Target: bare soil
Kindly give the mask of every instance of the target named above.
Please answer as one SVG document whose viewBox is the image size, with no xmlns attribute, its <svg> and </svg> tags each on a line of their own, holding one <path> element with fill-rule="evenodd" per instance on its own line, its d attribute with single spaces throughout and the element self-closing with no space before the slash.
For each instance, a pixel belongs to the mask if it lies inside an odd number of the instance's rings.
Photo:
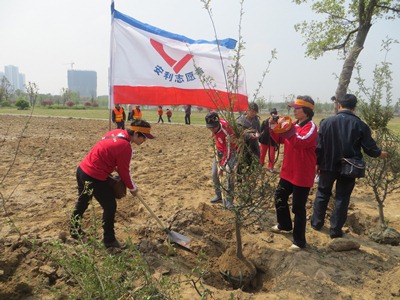
<svg viewBox="0 0 400 300">
<path fill-rule="evenodd" d="M 213 299 L 252 299 L 400 299 L 400 247 L 378 244 L 368 238 L 367 231 L 377 226 L 378 212 L 371 190 L 359 181 L 352 196 L 346 233 L 342 240 L 359 243 L 360 249 L 340 252 L 332 250 L 327 226 L 317 233 L 307 224 L 307 237 L 308 245 L 305 250 L 293 252 L 288 250 L 292 242 L 290 235 L 274 234 L 269 230 L 276 222 L 273 204 L 260 222 L 243 231 L 243 242 L 245 258 L 256 268 L 257 276 L 245 289 L 236 289 L 220 274 L 227 266 L 243 268 L 234 256 L 235 237 L 234 226 L 230 220 L 233 214 L 219 205 L 210 205 L 209 200 L 214 196 L 210 173 L 213 156 L 209 131 L 203 126 L 168 124 L 153 124 L 153 131 L 157 138 L 137 147 L 131 165 L 133 177 L 143 198 L 165 224 L 180 233 L 192 238 L 192 252 L 177 248 L 174 265 L 163 259 L 165 252 L 160 245 L 165 239 L 165 235 L 137 199 L 128 196 L 118 201 L 116 224 L 117 238 L 122 241 L 130 237 L 149 260 L 149 264 L 154 274 L 166 269 L 171 275 L 189 273 L 196 263 L 196 253 L 205 252 L 210 262 L 209 273 L 204 279 L 204 285 L 213 292 Z M 71 241 L 68 234 L 69 217 L 77 196 L 75 176 L 76 167 L 92 147 L 108 129 L 108 121 L 64 118 L 33 117 L 26 126 L 27 117 L 0 115 L 0 180 L 4 179 L 0 186 L 2 201 L 0 235 L 0 299 L 55 299 L 50 289 L 55 285 L 67 295 L 71 287 L 61 272 L 48 270 L 52 267 L 40 247 L 45 242 L 62 239 L 68 245 Z M 398 209 L 400 202 L 398 195 L 390 195 L 386 202 L 385 213 L 391 227 L 400 231 L 400 213 Z M 200 299 L 199 295 L 189 286 L 182 286 L 182 299 Z M 311 215 L 315 189 L 309 195 L 308 214 Z M 28 241 L 34 241 L 39 247 L 33 247 Z M 18 229 L 24 238 L 19 238 Z M 96 202 L 96 209 L 101 212 Z M 10 218 L 18 230 L 10 222 Z"/>
</svg>

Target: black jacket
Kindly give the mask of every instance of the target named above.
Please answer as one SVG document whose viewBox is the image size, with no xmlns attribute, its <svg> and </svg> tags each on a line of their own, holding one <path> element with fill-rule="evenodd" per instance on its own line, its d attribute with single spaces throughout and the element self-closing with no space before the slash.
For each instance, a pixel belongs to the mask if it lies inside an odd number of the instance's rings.
<svg viewBox="0 0 400 300">
<path fill-rule="evenodd" d="M 260 143 L 266 145 L 271 145 L 275 147 L 277 147 L 277 145 L 275 141 L 270 137 L 270 127 L 268 119 L 267 119 L 263 121 L 261 127 L 261 132 L 259 140 Z"/>
<path fill-rule="evenodd" d="M 372 157 L 379 157 L 382 151 L 377 147 L 376 143 L 372 137 L 370 128 L 358 117 L 355 114 L 348 110 L 340 110 L 337 114 L 322 121 L 318 133 L 318 137 L 316 150 L 317 160 L 317 164 L 322 171 L 339 171 L 340 169 L 342 157 L 349 158 L 355 157 L 361 159 L 362 157 L 361 148 L 368 155 Z"/>
</svg>

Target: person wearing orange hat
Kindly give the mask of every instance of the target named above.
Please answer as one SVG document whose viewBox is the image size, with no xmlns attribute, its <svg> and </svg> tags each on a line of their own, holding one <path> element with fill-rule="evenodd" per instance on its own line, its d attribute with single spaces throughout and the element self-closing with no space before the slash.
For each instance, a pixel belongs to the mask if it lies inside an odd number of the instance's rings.
<svg viewBox="0 0 400 300">
<path fill-rule="evenodd" d="M 71 217 L 70 230 L 71 237 L 75 239 L 81 238 L 85 233 L 81 227 L 81 220 L 93 196 L 99 203 L 103 209 L 103 216 L 102 216 L 104 235 L 103 242 L 106 248 L 114 247 L 118 248 L 122 247 L 115 237 L 114 226 L 115 215 L 117 206 L 116 200 L 111 187 L 107 180 L 113 171 L 117 171 L 121 179 L 134 197 L 137 193 L 138 189 L 130 174 L 130 164 L 133 154 L 132 144 L 140 145 L 148 139 L 154 139 L 154 136 L 150 133 L 151 127 L 149 123 L 143 120 L 134 120 L 127 130 L 119 129 L 112 130 L 105 134 L 101 140 L 97 142 L 84 159 L 80 163 L 77 169 L 76 174 L 78 189 L 78 198 Z"/>
<path fill-rule="evenodd" d="M 306 239 L 305 235 L 306 225 L 306 204 L 309 192 L 314 183 L 314 178 L 316 170 L 316 160 L 317 126 L 312 120 L 314 113 L 314 100 L 309 96 L 297 96 L 296 101 L 288 106 L 294 108 L 294 118 L 297 120 L 292 123 L 290 117 L 280 117 L 276 123 L 272 117 L 270 117 L 271 129 L 271 137 L 278 143 L 284 144 L 284 156 L 280 175 L 280 179 L 275 194 L 275 203 L 277 218 L 277 225 L 273 226 L 271 230 L 277 233 L 289 233 L 293 230 L 293 243 L 290 250 L 298 250 L 306 247 Z M 292 206 L 292 212 L 294 215 L 294 224 L 293 226 L 288 202 L 289 196 L 293 193 Z"/>
</svg>

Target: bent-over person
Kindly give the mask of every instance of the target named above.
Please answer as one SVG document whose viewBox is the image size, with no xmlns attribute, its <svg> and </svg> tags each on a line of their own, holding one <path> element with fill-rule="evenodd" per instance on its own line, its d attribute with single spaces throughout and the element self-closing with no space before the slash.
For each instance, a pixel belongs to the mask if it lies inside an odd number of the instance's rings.
<svg viewBox="0 0 400 300">
<path fill-rule="evenodd" d="M 115 214 L 117 207 L 117 203 L 111 187 L 108 182 L 108 178 L 115 170 L 134 197 L 137 193 L 138 189 L 130 174 L 130 164 L 133 154 L 132 143 L 138 146 L 145 142 L 146 138 L 153 139 L 154 137 L 150 132 L 151 127 L 149 123 L 143 120 L 134 120 L 128 130 L 117 129 L 110 131 L 104 135 L 102 139 L 96 143 L 87 155 L 80 163 L 76 172 L 76 176 L 78 187 L 78 198 L 71 217 L 70 230 L 71 237 L 75 239 L 82 237 L 85 233 L 82 229 L 81 224 L 81 220 L 89 205 L 90 200 L 94 196 L 101 206 L 103 210 L 102 220 L 104 233 L 103 242 L 106 248 L 113 247 L 118 248 L 122 247 L 115 236 L 114 227 Z"/>
</svg>

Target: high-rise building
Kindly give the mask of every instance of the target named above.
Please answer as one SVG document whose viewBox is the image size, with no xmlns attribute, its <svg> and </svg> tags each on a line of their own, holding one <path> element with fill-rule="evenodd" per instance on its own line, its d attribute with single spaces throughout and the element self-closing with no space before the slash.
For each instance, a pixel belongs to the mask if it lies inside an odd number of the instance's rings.
<svg viewBox="0 0 400 300">
<path fill-rule="evenodd" d="M 9 65 L 4 67 L 5 72 L 5 76 L 13 87 L 15 91 L 16 90 L 20 90 L 24 91 L 25 89 L 25 75 L 21 73 L 19 73 L 19 71 L 18 67 L 11 65 Z"/>
<path fill-rule="evenodd" d="M 72 70 L 68 70 L 68 89 L 71 91 L 78 92 L 81 97 L 85 97 L 96 98 L 97 96 L 97 73 L 94 71 Z"/>
</svg>

